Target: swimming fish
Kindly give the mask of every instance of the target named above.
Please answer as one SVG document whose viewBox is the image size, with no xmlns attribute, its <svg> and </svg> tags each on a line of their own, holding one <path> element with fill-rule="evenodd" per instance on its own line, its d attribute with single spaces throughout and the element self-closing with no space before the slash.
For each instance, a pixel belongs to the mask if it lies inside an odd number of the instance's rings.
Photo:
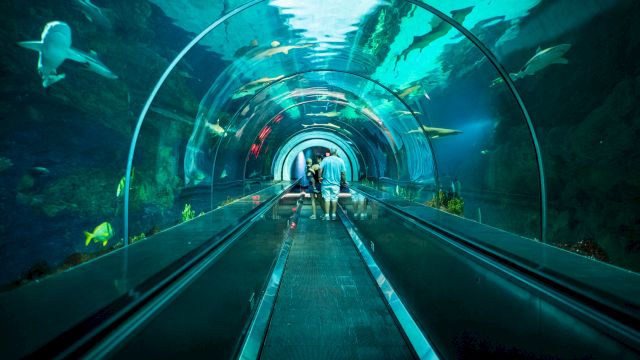
<svg viewBox="0 0 640 360">
<path fill-rule="evenodd" d="M 206 122 L 206 126 L 210 131 L 212 135 L 221 137 L 226 136 L 226 132 L 224 128 L 219 125 L 219 121 L 214 124 Z"/>
<path fill-rule="evenodd" d="M 412 130 L 407 133 L 408 134 L 416 133 L 417 134 L 425 132 L 430 138 L 434 139 L 443 137 L 448 136 L 457 135 L 462 133 L 462 131 L 453 129 L 440 128 L 424 126 L 423 124 L 422 129 L 416 129 Z"/>
<path fill-rule="evenodd" d="M 333 112 L 310 113 L 306 114 L 306 116 L 315 117 L 337 117 L 341 115 L 341 113 L 336 111 L 332 111 Z"/>
<path fill-rule="evenodd" d="M 397 110 L 396 113 L 403 116 L 411 116 L 413 115 L 410 111 L 402 110 Z M 414 114 L 417 115 L 421 115 L 421 113 L 416 111 L 414 111 Z"/>
<path fill-rule="evenodd" d="M 403 99 L 417 90 L 421 88 L 421 86 L 419 83 L 408 88 L 401 92 L 398 96 Z"/>
<path fill-rule="evenodd" d="M 241 116 L 245 116 L 249 111 L 250 109 L 250 105 L 245 106 L 241 112 Z"/>
<path fill-rule="evenodd" d="M 90 0 L 73 0 L 74 5 L 83 13 L 88 20 L 106 30 L 111 30 L 112 25 L 108 18 L 103 14 L 102 9 L 93 4 Z"/>
<path fill-rule="evenodd" d="M 249 178 L 252 178 L 257 176 L 260 175 L 261 171 L 257 170 L 254 170 L 249 176 Z"/>
<path fill-rule="evenodd" d="M 49 174 L 50 173 L 49 169 L 48 169 L 44 167 L 39 167 L 39 166 L 37 167 L 33 167 L 29 169 L 29 171 L 32 175 L 36 176 L 40 176 Z"/>
<path fill-rule="evenodd" d="M 275 40 L 271 42 L 270 45 L 275 48 L 276 47 L 280 46 L 280 42 L 279 42 Z"/>
<path fill-rule="evenodd" d="M 223 169 L 223 170 L 220 176 L 220 179 L 223 179 L 227 177 L 228 175 L 226 169 Z"/>
<path fill-rule="evenodd" d="M 84 232 L 86 238 L 85 242 L 85 246 L 88 246 L 92 240 L 95 242 L 102 242 L 102 245 L 105 246 L 107 245 L 109 239 L 113 238 L 113 230 L 111 224 L 108 222 L 103 222 L 94 229 L 92 233 Z"/>
<path fill-rule="evenodd" d="M 248 83 L 239 88 L 234 94 L 233 92 L 232 99 L 238 99 L 247 96 L 254 95 L 264 85 L 284 78 L 284 75 L 280 75 L 273 78 L 265 77 Z"/>
<path fill-rule="evenodd" d="M 498 77 L 494 79 L 493 79 L 490 85 L 491 88 L 503 83 L 504 83 L 504 79 L 502 77 Z"/>
<path fill-rule="evenodd" d="M 125 188 L 126 184 L 126 176 L 123 176 L 119 181 L 116 193 L 116 197 L 119 197 L 122 193 Z M 135 168 L 132 168 L 130 180 L 130 183 L 132 183 L 134 178 L 135 170 Z"/>
<path fill-rule="evenodd" d="M 522 78 L 528 75 L 533 75 L 537 72 L 553 64 L 568 64 L 569 60 L 563 57 L 567 51 L 571 48 L 572 44 L 562 44 L 554 46 L 542 50 L 539 46 L 536 53 L 522 68 L 519 72 L 510 74 L 510 76 L 514 81 Z"/>
<path fill-rule="evenodd" d="M 313 46 L 311 45 L 313 44 L 306 44 L 302 45 L 298 45 L 280 46 L 274 47 L 257 54 L 255 57 L 257 59 L 262 59 L 276 55 L 281 53 L 285 55 L 288 55 L 289 51 L 296 49 L 300 49 Z"/>
<path fill-rule="evenodd" d="M 302 126 L 306 128 L 306 127 L 319 126 L 325 126 L 338 129 L 341 129 L 341 127 L 337 125 L 330 123 L 322 124 L 314 123 L 312 124 L 302 124 Z"/>
<path fill-rule="evenodd" d="M 405 61 L 410 52 L 417 49 L 421 51 L 431 43 L 444 36 L 451 30 L 452 26 L 447 22 L 442 20 L 435 15 L 431 22 L 431 30 L 425 34 L 420 36 L 414 36 L 413 40 L 410 46 L 404 50 L 402 52 L 397 58 L 395 66 L 403 56 Z M 462 24 L 466 18 L 471 12 L 474 6 L 452 11 L 451 16 L 457 23 Z"/>
<path fill-rule="evenodd" d="M 239 90 L 240 91 L 247 91 L 250 89 L 261 86 L 261 85 L 269 83 L 280 80 L 280 79 L 284 78 L 284 75 L 280 75 L 273 78 L 265 77 L 250 82 L 242 86 Z"/>
<path fill-rule="evenodd" d="M 483 155 L 486 155 L 490 153 L 490 151 L 486 149 L 483 150 L 479 152 Z"/>
<path fill-rule="evenodd" d="M 54 21 L 46 24 L 41 36 L 41 41 L 26 41 L 17 43 L 22 47 L 39 52 L 38 71 L 43 81 L 42 84 L 45 88 L 65 78 L 65 74 L 57 74 L 57 68 L 67 59 L 82 63 L 88 70 L 110 79 L 117 79 L 116 75 L 97 59 L 95 52 L 89 54 L 71 47 L 71 29 L 66 23 L 58 21 Z"/>
</svg>

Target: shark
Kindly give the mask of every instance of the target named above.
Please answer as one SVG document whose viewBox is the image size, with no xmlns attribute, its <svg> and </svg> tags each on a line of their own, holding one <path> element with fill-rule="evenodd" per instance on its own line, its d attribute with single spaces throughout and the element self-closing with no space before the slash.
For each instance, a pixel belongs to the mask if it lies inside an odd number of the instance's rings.
<svg viewBox="0 0 640 360">
<path fill-rule="evenodd" d="M 284 78 L 284 75 L 280 75 L 273 78 L 265 77 L 250 82 L 246 84 L 241 87 L 232 95 L 232 99 L 237 99 L 255 94 L 262 86 L 281 79 Z"/>
<path fill-rule="evenodd" d="M 430 138 L 434 139 L 443 137 L 448 136 L 457 135 L 462 133 L 462 131 L 453 129 L 440 128 L 424 126 L 423 124 L 422 129 L 418 128 L 410 131 L 406 134 L 415 134 L 426 133 Z"/>
<path fill-rule="evenodd" d="M 87 19 L 103 29 L 108 30 L 112 30 L 112 25 L 109 19 L 103 14 L 102 9 L 93 4 L 90 0 L 73 0 L 73 4 L 84 14 Z"/>
<path fill-rule="evenodd" d="M 280 53 L 285 54 L 283 55 L 288 55 L 289 51 L 290 51 L 294 49 L 300 49 L 313 46 L 311 45 L 313 44 L 306 44 L 302 45 L 295 45 L 281 46 L 277 46 L 259 53 L 254 57 L 257 59 L 261 59 L 273 56 Z"/>
<path fill-rule="evenodd" d="M 101 62 L 97 59 L 97 55 L 93 52 L 87 53 L 71 47 L 72 40 L 70 27 L 66 23 L 59 21 L 54 21 L 46 24 L 42 33 L 40 41 L 27 41 L 19 42 L 18 45 L 25 48 L 39 52 L 38 71 L 43 81 L 43 87 L 47 88 L 51 85 L 65 78 L 65 74 L 57 74 L 57 68 L 67 59 L 78 62 L 84 65 L 88 70 L 110 79 L 117 79 L 118 77 Z"/>
<path fill-rule="evenodd" d="M 562 44 L 554 46 L 542 50 L 539 46 L 535 55 L 530 59 L 526 63 L 519 72 L 510 74 L 510 76 L 514 81 L 529 75 L 533 75 L 537 72 L 553 64 L 568 64 L 569 60 L 563 57 L 572 45 L 570 44 Z"/>
<path fill-rule="evenodd" d="M 433 42 L 447 34 L 451 30 L 452 25 L 445 21 L 435 16 L 431 22 L 431 30 L 424 35 L 414 36 L 412 43 L 397 57 L 395 66 L 403 56 L 405 61 L 409 53 L 417 49 L 421 51 Z M 461 25 L 471 12 L 475 6 L 465 8 L 451 11 L 451 18 Z"/>
<path fill-rule="evenodd" d="M 419 83 L 408 88 L 401 92 L 398 96 L 403 99 L 421 88 L 421 86 Z"/>
</svg>

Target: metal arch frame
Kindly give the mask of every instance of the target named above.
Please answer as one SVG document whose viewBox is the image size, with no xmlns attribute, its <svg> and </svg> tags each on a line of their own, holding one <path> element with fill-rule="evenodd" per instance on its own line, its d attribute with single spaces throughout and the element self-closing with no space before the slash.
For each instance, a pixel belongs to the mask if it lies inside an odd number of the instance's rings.
<svg viewBox="0 0 640 360">
<path fill-rule="evenodd" d="M 524 117 L 531 136 L 532 143 L 534 148 L 539 174 L 541 213 L 541 242 L 546 243 L 547 213 L 547 196 L 543 162 L 540 147 L 533 122 L 519 93 L 513 81 L 506 70 L 487 46 L 477 37 L 463 26 L 447 15 L 432 6 L 417 0 L 403 0 L 430 12 L 449 24 L 461 33 L 477 47 L 490 62 L 500 75 L 515 99 Z"/>
<path fill-rule="evenodd" d="M 503 79 L 519 106 L 529 129 L 536 156 L 539 174 L 541 213 L 541 242 L 546 243 L 547 209 L 547 202 L 545 178 L 541 152 L 536 133 L 530 116 L 519 93 L 507 72 L 490 50 L 474 35 L 460 24 L 434 7 L 415 0 L 404 0 L 433 14 L 449 24 L 461 33 L 475 45 L 488 59 Z M 151 92 L 140 114 L 133 134 L 128 156 L 125 177 L 124 210 L 124 247 L 128 247 L 128 221 L 130 196 L 131 172 L 135 149 L 142 125 L 152 102 L 168 76 L 178 63 L 199 41 L 222 23 L 243 11 L 265 1 L 266 0 L 252 0 L 235 8 L 212 23 L 183 48 L 165 70 Z M 379 85 L 399 100 L 409 110 L 416 121 L 423 127 L 414 111 L 396 94 L 388 88 L 377 81 L 349 71 L 337 71 L 335 72 L 347 73 L 364 78 Z M 439 187 L 439 181 L 437 163 L 430 139 L 425 132 L 428 143 L 434 156 L 434 166 L 436 187 Z M 234 114 L 233 121 L 237 116 L 238 112 Z M 246 101 L 241 108 L 247 105 Z"/>
</svg>

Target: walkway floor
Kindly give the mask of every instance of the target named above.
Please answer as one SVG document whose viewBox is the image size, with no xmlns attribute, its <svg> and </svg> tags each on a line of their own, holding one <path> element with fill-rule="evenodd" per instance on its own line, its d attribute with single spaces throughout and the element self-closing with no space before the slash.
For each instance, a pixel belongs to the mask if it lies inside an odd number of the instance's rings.
<svg viewBox="0 0 640 360">
<path fill-rule="evenodd" d="M 309 220 L 310 208 L 305 204 L 288 259 L 261 357 L 263 359 L 412 359 L 412 355 L 376 288 L 345 229 L 339 221 Z"/>
</svg>

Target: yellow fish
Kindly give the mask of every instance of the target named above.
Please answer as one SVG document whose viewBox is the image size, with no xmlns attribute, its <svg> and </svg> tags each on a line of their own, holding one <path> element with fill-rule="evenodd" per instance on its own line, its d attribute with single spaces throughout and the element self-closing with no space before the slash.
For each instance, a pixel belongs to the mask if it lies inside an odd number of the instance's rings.
<svg viewBox="0 0 640 360">
<path fill-rule="evenodd" d="M 84 232 L 86 238 L 85 245 L 88 246 L 92 240 L 95 242 L 102 242 L 103 246 L 106 246 L 109 239 L 113 238 L 113 230 L 111 224 L 108 222 L 103 222 L 94 229 L 92 233 Z"/>
<path fill-rule="evenodd" d="M 311 45 L 313 44 L 306 44 L 302 45 L 298 45 L 280 46 L 274 47 L 270 49 L 264 51 L 256 55 L 255 58 L 260 59 L 261 59 L 273 56 L 280 53 L 287 55 L 291 50 L 304 48 L 313 46 Z"/>
<path fill-rule="evenodd" d="M 118 197 L 120 196 L 125 188 L 126 182 L 126 176 L 123 176 L 120 180 L 117 188 L 116 195 Z M 131 179 L 130 183 L 132 183 L 134 178 L 134 176 L 135 168 L 132 168 L 131 175 Z"/>
<path fill-rule="evenodd" d="M 224 128 L 219 125 L 219 122 L 218 122 L 214 124 L 210 123 L 206 123 L 205 127 L 206 126 L 214 136 L 226 136 L 226 132 L 225 132 Z"/>
</svg>

